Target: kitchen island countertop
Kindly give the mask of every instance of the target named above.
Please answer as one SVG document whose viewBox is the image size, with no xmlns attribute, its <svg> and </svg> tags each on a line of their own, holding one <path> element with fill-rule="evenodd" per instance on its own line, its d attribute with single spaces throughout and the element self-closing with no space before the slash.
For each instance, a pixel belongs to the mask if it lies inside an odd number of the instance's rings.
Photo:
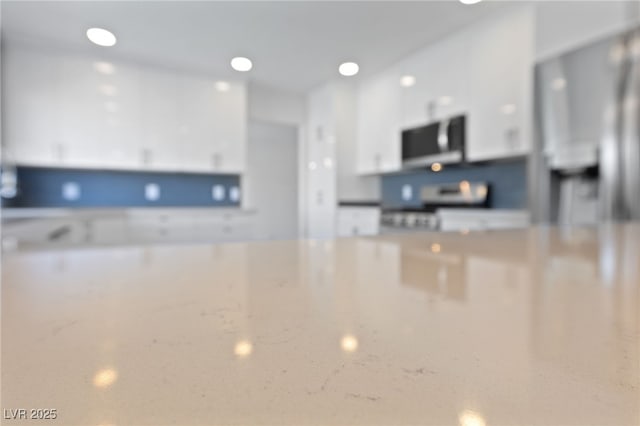
<svg viewBox="0 0 640 426">
<path fill-rule="evenodd" d="M 76 425 L 186 425 L 258 424 L 387 425 L 637 425 L 640 421 L 640 224 L 628 224 L 589 229 L 562 230 L 543 227 L 509 231 L 388 235 L 379 237 L 246 243 L 117 247 L 2 253 L 2 409 L 31 408 L 57 409 L 57 418 L 45 424 Z M 35 424 L 13 419 L 6 424 Z"/>
</svg>

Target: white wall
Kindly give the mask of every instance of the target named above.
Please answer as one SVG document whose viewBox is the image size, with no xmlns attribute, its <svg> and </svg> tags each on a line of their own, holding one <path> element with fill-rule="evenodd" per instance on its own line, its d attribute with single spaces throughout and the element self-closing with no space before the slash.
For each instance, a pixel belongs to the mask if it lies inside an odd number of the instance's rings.
<svg viewBox="0 0 640 426">
<path fill-rule="evenodd" d="M 258 239 L 295 239 L 298 234 L 298 131 L 295 126 L 255 121 L 251 120 L 249 124 L 248 133 L 248 168 L 243 179 L 244 190 L 247 207 L 256 209 L 256 219 L 254 227 L 254 236 Z"/>
<path fill-rule="evenodd" d="M 252 82 L 249 84 L 248 93 L 249 99 L 248 106 L 250 119 L 260 121 L 277 123 L 299 125 L 303 124 L 306 118 L 306 106 L 305 97 L 296 93 L 288 92 L 275 89 L 267 86 Z"/>
<path fill-rule="evenodd" d="M 599 1 L 541 1 L 536 3 L 536 59 L 541 60 L 564 53 L 596 40 L 622 31 L 632 26 L 640 24 L 640 1 L 631 1 L 603 0 Z"/>
</svg>

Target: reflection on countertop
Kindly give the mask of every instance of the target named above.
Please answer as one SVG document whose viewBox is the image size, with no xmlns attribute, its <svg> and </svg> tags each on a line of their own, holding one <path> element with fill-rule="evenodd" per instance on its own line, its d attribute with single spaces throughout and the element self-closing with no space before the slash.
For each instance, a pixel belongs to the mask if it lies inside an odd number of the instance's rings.
<svg viewBox="0 0 640 426">
<path fill-rule="evenodd" d="M 38 406 L 58 408 L 58 419 L 47 424 L 181 424 L 459 424 L 464 425 L 533 424 L 628 425 L 640 423 L 640 261 L 640 224 L 562 231 L 551 227 L 509 231 L 403 235 L 318 241 L 258 242 L 215 245 L 156 246 L 57 251 L 5 252 L 2 265 L 3 409 Z"/>
</svg>

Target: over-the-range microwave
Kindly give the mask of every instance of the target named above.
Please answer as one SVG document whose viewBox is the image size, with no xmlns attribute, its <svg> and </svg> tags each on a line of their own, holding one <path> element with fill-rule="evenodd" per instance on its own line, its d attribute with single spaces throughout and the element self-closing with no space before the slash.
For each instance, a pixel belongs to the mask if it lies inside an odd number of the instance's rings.
<svg viewBox="0 0 640 426">
<path fill-rule="evenodd" d="M 408 168 L 428 166 L 434 163 L 449 164 L 463 162 L 465 158 L 464 150 L 465 144 L 465 116 L 461 115 L 423 126 L 402 131 L 402 160 L 403 168 Z"/>
</svg>

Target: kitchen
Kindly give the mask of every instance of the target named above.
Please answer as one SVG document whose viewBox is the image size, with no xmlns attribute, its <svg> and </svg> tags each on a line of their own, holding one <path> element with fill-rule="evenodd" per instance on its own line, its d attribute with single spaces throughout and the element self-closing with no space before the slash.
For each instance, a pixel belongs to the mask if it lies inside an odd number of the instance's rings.
<svg viewBox="0 0 640 426">
<path fill-rule="evenodd" d="M 7 412 L 23 407 L 56 410 L 55 424 L 516 424 L 635 424 L 640 420 L 638 370 L 638 245 L 640 210 L 639 92 L 640 4 L 632 1 L 513 2 L 454 0 L 426 2 L 2 2 L 2 235 L 3 409 Z M 142 408 L 138 413 L 125 401 L 137 401 Z M 509 379 L 497 384 L 500 367 Z M 48 385 L 33 391 L 41 377 Z"/>
</svg>

